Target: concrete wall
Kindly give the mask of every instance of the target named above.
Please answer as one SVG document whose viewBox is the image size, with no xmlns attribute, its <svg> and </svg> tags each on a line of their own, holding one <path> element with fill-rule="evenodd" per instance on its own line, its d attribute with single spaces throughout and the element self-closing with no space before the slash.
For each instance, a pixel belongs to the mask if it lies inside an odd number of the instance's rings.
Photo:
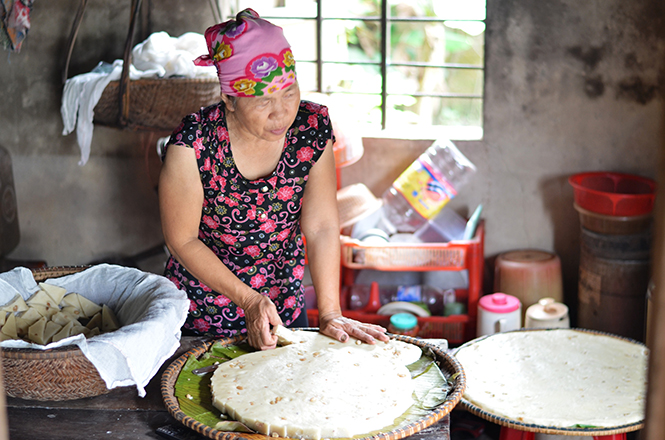
<svg viewBox="0 0 665 440">
<path fill-rule="evenodd" d="M 13 163 L 21 236 L 19 246 L 7 256 L 12 259 L 44 260 L 50 265 L 77 265 L 100 260 L 121 261 L 160 244 L 162 240 L 156 191 L 156 183 L 160 164 L 154 149 L 158 135 L 95 126 L 90 161 L 84 166 L 78 166 L 80 154 L 75 134 L 62 136 L 63 125 L 60 109 L 63 86 L 62 77 L 67 51 L 67 43 L 76 10 L 81 2 L 77 0 L 59 0 L 50 2 L 36 2 L 31 15 L 31 29 L 20 53 L 5 53 L 5 59 L 0 65 L 0 144 L 11 152 Z M 101 61 L 111 62 L 122 58 L 129 22 L 129 2 L 94 1 L 88 3 L 72 55 L 68 77 L 88 72 Z M 135 44 L 154 31 L 166 31 L 176 37 L 187 31 L 201 32 L 214 23 L 208 2 L 155 1 L 144 3 L 149 25 L 144 22 L 137 29 Z M 161 271 L 159 261 L 145 268 Z"/>
<path fill-rule="evenodd" d="M 538 248 L 556 252 L 562 258 L 566 296 L 569 303 L 575 302 L 579 256 L 579 223 L 567 177 L 586 170 L 610 170 L 655 177 L 660 141 L 663 137 L 663 87 L 665 83 L 665 5 L 659 0 L 589 2 L 581 0 L 543 2 L 532 0 L 488 0 L 486 60 L 485 136 L 482 141 L 458 142 L 459 148 L 478 166 L 477 176 L 450 205 L 464 215 L 482 203 L 487 226 L 486 255 L 489 260 L 502 251 L 521 248 Z M 159 163 L 153 151 L 155 137 L 103 127 L 95 128 L 90 163 L 80 168 L 75 135 L 61 136 L 62 124 L 59 111 L 62 88 L 61 77 L 68 35 L 79 0 L 35 1 L 30 32 L 20 54 L 7 54 L 0 66 L 0 143 L 12 153 L 22 240 L 10 258 L 44 259 L 51 265 L 81 264 L 111 256 L 131 256 L 162 242 L 154 182 Z M 121 58 L 128 22 L 129 2 L 94 1 L 89 3 L 72 57 L 69 76 L 89 71 L 99 62 Z M 366 138 L 364 158 L 342 171 L 342 184 L 364 182 L 378 195 L 431 142 Z M 150 27 L 142 28 L 138 39 L 160 29 L 177 36 L 186 31 L 202 32 L 212 21 L 208 2 L 150 1 Z"/>
</svg>

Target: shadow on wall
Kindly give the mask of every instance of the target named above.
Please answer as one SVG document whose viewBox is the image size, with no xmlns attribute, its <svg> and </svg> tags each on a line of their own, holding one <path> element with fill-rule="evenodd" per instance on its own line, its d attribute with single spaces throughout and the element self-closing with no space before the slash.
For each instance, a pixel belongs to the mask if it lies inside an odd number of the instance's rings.
<svg viewBox="0 0 665 440">
<path fill-rule="evenodd" d="M 92 261 L 87 264 L 94 265 L 104 263 L 136 268 L 145 271 L 162 275 L 164 271 L 164 266 L 169 256 L 165 243 L 161 243 L 134 255 L 110 255 Z"/>
<path fill-rule="evenodd" d="M 573 192 L 568 182 L 569 174 L 542 178 L 539 184 L 540 198 L 543 202 L 543 208 L 550 218 L 553 229 L 553 251 L 559 255 L 569 256 L 561 260 L 563 284 L 564 302 L 569 308 L 571 325 L 575 326 L 577 319 L 577 307 L 579 268 L 579 222 L 578 215 L 573 206 Z"/>
</svg>

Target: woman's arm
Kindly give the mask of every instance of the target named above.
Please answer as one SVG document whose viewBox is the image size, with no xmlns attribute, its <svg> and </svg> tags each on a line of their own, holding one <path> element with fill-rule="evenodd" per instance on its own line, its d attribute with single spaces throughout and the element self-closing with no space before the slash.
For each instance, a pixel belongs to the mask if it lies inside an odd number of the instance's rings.
<svg viewBox="0 0 665 440">
<path fill-rule="evenodd" d="M 244 310 L 248 332 L 248 341 L 253 347 L 261 349 L 274 348 L 278 338 L 270 333 L 270 325 L 282 324 L 274 304 L 270 299 L 253 290 L 238 279 L 198 237 L 204 194 L 198 171 L 196 157 L 194 149 L 170 144 L 161 170 L 158 191 L 163 234 L 169 251 L 183 266 L 199 280 L 215 291 L 221 292 Z"/>
<path fill-rule="evenodd" d="M 336 194 L 336 172 L 332 142 L 329 141 L 324 152 L 310 172 L 304 196 L 301 220 L 302 231 L 306 238 L 308 263 L 317 297 L 320 331 L 325 334 L 343 342 L 348 341 L 348 335 L 372 344 L 375 338 L 385 341 L 389 340 L 382 327 L 357 322 L 342 316 L 340 304 L 340 233 Z"/>
</svg>

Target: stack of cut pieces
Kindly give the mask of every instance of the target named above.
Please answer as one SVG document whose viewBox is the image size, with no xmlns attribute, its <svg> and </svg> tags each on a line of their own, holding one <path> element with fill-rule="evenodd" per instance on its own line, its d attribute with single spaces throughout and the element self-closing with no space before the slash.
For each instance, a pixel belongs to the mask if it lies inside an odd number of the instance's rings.
<svg viewBox="0 0 665 440">
<path fill-rule="evenodd" d="M 6 304 L 0 307 L 0 341 L 12 339 L 22 339 L 35 343 L 44 345 L 83 333 L 86 337 L 91 337 L 101 333 L 114 331 L 120 326 L 112 309 L 105 305 L 99 305 L 77 293 L 69 293 L 64 288 L 46 283 L 39 283 L 39 290 L 26 301 L 22 296 L 18 294 Z"/>
<path fill-rule="evenodd" d="M 373 345 L 354 343 L 355 339 L 342 343 L 316 332 L 290 331 L 279 326 L 276 333 L 280 338 L 280 344 L 288 344 L 272 350 L 249 353 L 220 365 L 215 372 L 211 381 L 214 405 L 223 412 L 260 433 L 267 435 L 317 440 L 321 438 L 349 437 L 373 432 L 395 425 L 395 419 L 403 415 L 414 402 L 412 395 L 414 389 L 410 373 L 406 366 L 418 360 L 423 351 L 415 345 L 393 340 L 387 343 L 379 342 Z"/>
</svg>

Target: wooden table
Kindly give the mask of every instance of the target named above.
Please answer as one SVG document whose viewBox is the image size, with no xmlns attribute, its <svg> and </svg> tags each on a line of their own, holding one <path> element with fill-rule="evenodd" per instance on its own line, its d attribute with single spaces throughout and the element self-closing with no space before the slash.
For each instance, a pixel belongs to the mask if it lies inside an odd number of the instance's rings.
<svg viewBox="0 0 665 440">
<path fill-rule="evenodd" d="M 166 361 L 160 371 L 151 381 L 146 388 L 146 397 L 139 398 L 135 387 L 116 388 L 107 394 L 95 397 L 70 401 L 52 402 L 33 401 L 7 397 L 7 412 L 11 440 L 72 440 L 83 439 L 134 440 L 161 439 L 166 438 L 156 432 L 159 427 L 168 426 L 180 432 L 176 438 L 180 440 L 201 440 L 206 438 L 185 427 L 174 419 L 166 410 L 163 403 L 160 389 L 161 373 L 172 361 Z M 435 424 L 409 438 L 415 440 L 449 440 L 450 426 L 449 415 Z M 192 337 L 183 337 L 180 349 L 174 354 L 173 359 L 200 344 L 200 338 Z"/>
</svg>

